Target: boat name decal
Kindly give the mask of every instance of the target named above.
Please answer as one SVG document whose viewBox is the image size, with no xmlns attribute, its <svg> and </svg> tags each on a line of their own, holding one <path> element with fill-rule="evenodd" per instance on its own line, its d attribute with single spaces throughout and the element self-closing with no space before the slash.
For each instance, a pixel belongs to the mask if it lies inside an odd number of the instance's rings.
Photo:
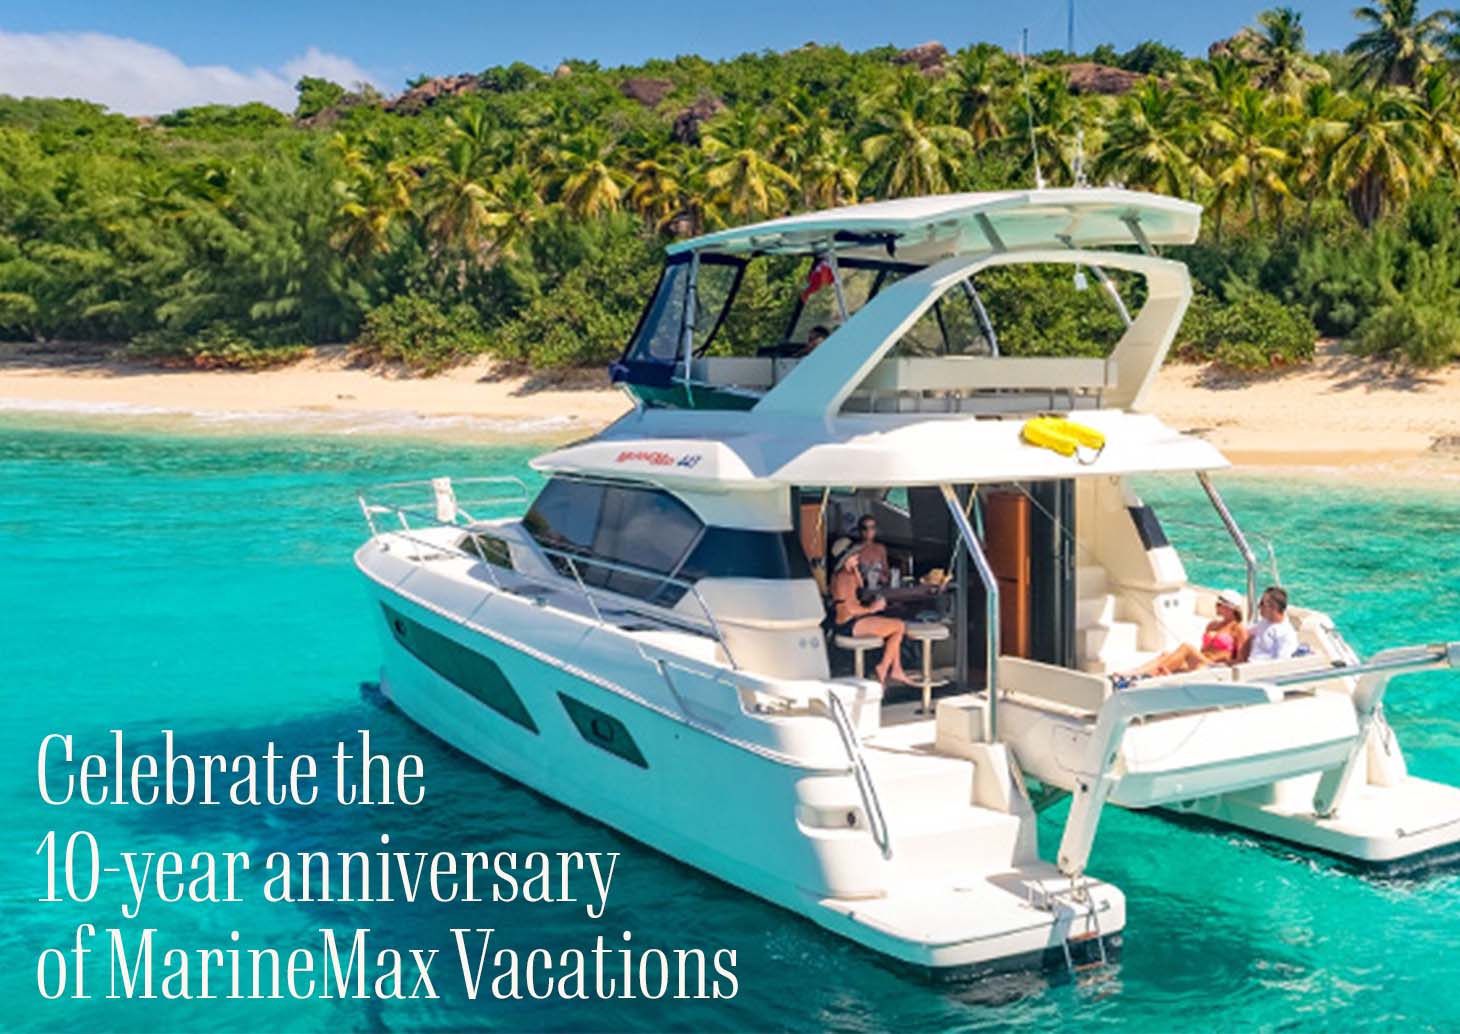
<svg viewBox="0 0 1460 1034">
<path fill-rule="evenodd" d="M 676 466 L 686 468 L 691 468 L 697 465 L 702 459 L 702 454 L 688 454 L 677 457 L 669 453 L 661 451 L 639 450 L 623 450 L 615 458 L 615 463 L 644 462 L 656 466 Z"/>
</svg>

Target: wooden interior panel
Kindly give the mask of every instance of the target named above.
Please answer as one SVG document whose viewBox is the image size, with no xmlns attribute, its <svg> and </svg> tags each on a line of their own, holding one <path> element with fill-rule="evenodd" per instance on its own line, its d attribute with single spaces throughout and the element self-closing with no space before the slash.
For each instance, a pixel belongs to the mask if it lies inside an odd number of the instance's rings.
<svg viewBox="0 0 1460 1034">
<path fill-rule="evenodd" d="M 1030 507 L 1028 497 L 1021 492 L 997 491 L 984 495 L 986 548 L 991 567 L 999 583 L 1001 653 L 1027 658 L 1030 650 L 1031 585 L 1030 564 Z"/>
</svg>

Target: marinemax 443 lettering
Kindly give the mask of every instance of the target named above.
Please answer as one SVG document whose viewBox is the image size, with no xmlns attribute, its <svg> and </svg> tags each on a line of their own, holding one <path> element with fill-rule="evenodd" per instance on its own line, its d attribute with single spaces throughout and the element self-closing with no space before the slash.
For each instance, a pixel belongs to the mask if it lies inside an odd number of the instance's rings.
<svg viewBox="0 0 1460 1034">
<path fill-rule="evenodd" d="M 1197 238 L 1198 205 L 1114 188 L 1047 190 L 910 198 L 795 216 L 679 242 L 613 376 L 635 399 L 635 409 L 600 434 L 535 459 L 547 482 L 533 499 L 521 482 L 473 479 L 378 486 L 360 497 L 371 536 L 357 551 L 384 645 L 383 690 L 411 719 L 487 765 L 621 831 L 887 956 L 932 969 L 1098 961 L 1122 938 L 1127 906 L 1120 890 L 1086 873 L 1104 805 L 1174 809 L 1368 864 L 1395 864 L 1454 851 L 1460 843 L 1460 789 L 1410 776 L 1382 704 L 1392 674 L 1460 665 L 1460 643 L 1399 647 L 1361 661 L 1320 609 L 1290 607 L 1291 651 L 1131 681 L 1116 677 L 1202 635 L 1218 609 L 1257 617 L 1258 556 L 1209 477 L 1228 463 L 1214 447 L 1141 411 L 1192 294 L 1186 267 L 1156 251 Z M 991 319 L 980 283 L 1014 265 L 1065 269 L 1117 311 L 1122 332 L 1107 356 L 1022 356 Z M 1194 584 L 1130 477 L 1174 471 L 1197 476 L 1245 571 L 1245 594 Z M 887 558 L 864 570 L 886 613 L 899 612 L 915 686 L 890 688 L 861 675 L 885 638 L 828 620 L 829 557 L 845 558 L 844 536 L 873 525 Z M 790 323 L 753 355 L 725 353 L 742 274 L 756 261 L 794 270 Z M 1036 811 L 1065 794 L 1073 798 L 1054 862 L 1037 853 Z"/>
</svg>

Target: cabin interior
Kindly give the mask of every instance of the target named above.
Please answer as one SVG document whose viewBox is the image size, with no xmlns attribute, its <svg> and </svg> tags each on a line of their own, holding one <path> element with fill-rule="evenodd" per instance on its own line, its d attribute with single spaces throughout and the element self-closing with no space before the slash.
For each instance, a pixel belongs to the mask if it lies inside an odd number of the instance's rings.
<svg viewBox="0 0 1460 1034">
<path fill-rule="evenodd" d="M 1123 478 L 1099 476 L 957 487 L 956 492 L 979 535 L 999 590 L 999 683 L 1006 693 L 1022 694 L 1085 714 L 1093 714 L 1111 691 L 1108 674 L 1131 669 L 1179 643 L 1199 640 L 1204 626 L 1215 614 L 1215 592 L 1192 586 L 1153 509 L 1133 494 Z M 865 516 L 875 520 L 877 538 L 887 549 L 891 568 L 912 573 L 911 582 L 921 584 L 930 571 L 950 574 L 947 584 L 920 596 L 906 589 L 906 573 L 898 587 L 883 590 L 904 600 L 887 612 L 911 622 L 943 624 L 950 634 L 929 644 L 935 697 L 960 695 L 986 687 L 986 592 L 958 544 L 958 531 L 943 495 L 935 486 L 902 489 L 800 489 L 796 494 L 795 528 L 819 584 L 824 586 L 834 547 L 857 541 L 857 525 Z M 886 725 L 923 718 L 921 688 L 890 687 L 885 691 L 881 722 Z M 1291 613 L 1303 639 L 1313 650 L 1328 653 L 1324 629 L 1303 620 L 1306 611 L 1295 607 Z M 855 658 L 834 636 L 828 640 L 832 675 L 852 675 Z M 904 667 L 919 679 L 922 643 L 910 637 L 903 646 Z M 880 647 L 867 653 L 880 658 Z"/>
</svg>

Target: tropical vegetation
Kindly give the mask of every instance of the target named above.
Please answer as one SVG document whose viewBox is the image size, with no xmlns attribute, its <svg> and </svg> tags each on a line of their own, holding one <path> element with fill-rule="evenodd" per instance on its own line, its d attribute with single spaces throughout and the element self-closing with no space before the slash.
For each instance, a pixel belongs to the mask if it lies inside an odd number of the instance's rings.
<svg viewBox="0 0 1460 1034">
<path fill-rule="evenodd" d="M 1316 333 L 1347 339 L 1357 351 L 1431 365 L 1460 359 L 1460 15 L 1421 9 L 1418 0 L 1383 0 L 1355 10 L 1356 38 L 1343 52 L 1311 53 L 1298 12 L 1278 7 L 1197 59 L 1150 41 L 1121 54 L 1106 45 L 1087 55 L 1044 53 L 1024 61 L 987 44 L 857 52 L 817 45 L 714 62 L 689 56 L 624 69 L 571 60 L 550 74 L 518 63 L 448 80 L 419 79 L 397 99 L 315 78 L 302 79 L 291 115 L 259 104 L 189 108 L 150 119 L 131 119 L 79 101 L 0 98 L 0 338 L 51 342 L 102 341 L 177 363 L 251 365 L 294 359 L 305 345 L 348 341 L 375 355 L 432 370 L 479 352 L 538 367 L 598 362 L 616 353 L 630 334 L 668 239 L 802 209 L 932 192 L 1111 182 L 1196 199 L 1208 208 L 1203 239 L 1186 255 L 1200 284 L 1183 351 L 1244 369 L 1305 361 Z M 752 312 L 780 313 L 779 285 L 751 280 L 744 286 Z M 750 348 L 755 336 L 743 325 L 726 331 Z"/>
</svg>

